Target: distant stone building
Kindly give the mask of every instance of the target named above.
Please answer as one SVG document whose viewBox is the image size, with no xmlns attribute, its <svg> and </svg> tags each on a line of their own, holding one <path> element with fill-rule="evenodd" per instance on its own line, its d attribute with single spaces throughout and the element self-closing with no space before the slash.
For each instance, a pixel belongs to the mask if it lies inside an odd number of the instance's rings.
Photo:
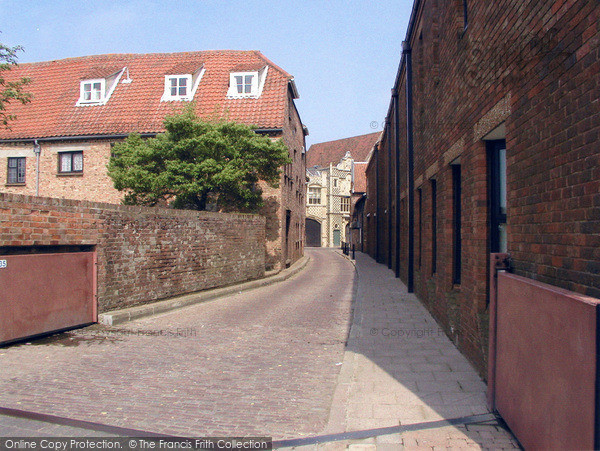
<svg viewBox="0 0 600 451">
<path fill-rule="evenodd" d="M 353 160 L 349 152 L 337 165 L 330 163 L 329 167 L 325 168 L 314 167 L 307 169 L 308 180 L 307 229 L 307 245 L 319 247 L 337 247 L 347 239 L 347 227 L 349 223 L 351 198 L 352 174 Z"/>
<path fill-rule="evenodd" d="M 365 135 L 317 144 L 311 146 L 307 154 L 307 197 L 306 242 L 308 246 L 319 247 L 338 247 L 343 242 L 349 242 L 351 237 L 351 221 L 353 205 L 361 198 L 366 187 L 359 193 L 355 191 L 355 169 L 360 168 L 360 180 L 365 181 L 364 170 L 374 144 L 379 140 L 380 132 Z M 360 182 L 361 188 L 364 183 Z"/>
</svg>

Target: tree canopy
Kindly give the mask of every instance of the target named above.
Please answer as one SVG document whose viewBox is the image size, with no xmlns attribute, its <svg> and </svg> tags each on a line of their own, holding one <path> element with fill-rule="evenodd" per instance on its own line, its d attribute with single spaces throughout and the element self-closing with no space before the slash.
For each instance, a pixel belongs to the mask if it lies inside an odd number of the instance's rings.
<svg viewBox="0 0 600 451">
<path fill-rule="evenodd" d="M 205 210 L 211 204 L 221 209 L 244 211 L 252 211 L 262 206 L 262 191 L 257 183 L 261 180 L 274 187 L 279 185 L 280 167 L 291 162 L 285 144 L 280 140 L 275 141 L 255 133 L 251 127 L 233 122 L 200 120 L 191 106 L 182 113 L 166 117 L 164 121 L 166 132 L 154 138 L 144 139 L 138 134 L 131 134 L 125 141 L 115 144 L 108 168 L 109 175 L 113 180 L 116 189 L 125 192 L 124 204 L 145 205 L 169 204 L 175 208 Z"/>
<path fill-rule="evenodd" d="M 9 127 L 9 122 L 16 119 L 15 115 L 6 112 L 6 107 L 13 99 L 24 104 L 31 100 L 31 94 L 23 91 L 23 87 L 30 83 L 30 79 L 24 77 L 14 81 L 7 81 L 4 74 L 17 64 L 17 53 L 22 50 L 22 46 L 8 47 L 0 43 L 0 123 L 4 127 Z"/>
</svg>

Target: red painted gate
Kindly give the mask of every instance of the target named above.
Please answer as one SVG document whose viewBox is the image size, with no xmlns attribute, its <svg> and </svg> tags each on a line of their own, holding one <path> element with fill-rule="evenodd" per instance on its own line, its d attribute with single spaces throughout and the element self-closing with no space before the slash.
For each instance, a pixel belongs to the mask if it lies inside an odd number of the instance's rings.
<svg viewBox="0 0 600 451">
<path fill-rule="evenodd" d="M 12 255 L 0 256 L 0 344 L 36 335 L 70 328 L 92 323 L 97 321 L 97 310 L 95 296 L 95 252 L 74 252 L 69 253 Z"/>
<path fill-rule="evenodd" d="M 496 273 L 495 268 L 506 255 L 494 254 L 491 261 L 490 344 L 488 399 L 490 406 L 499 412 L 525 449 L 598 449 L 599 442 L 600 372 L 599 367 L 600 321 L 599 310 L 600 300 L 569 291 L 505 272 Z"/>
</svg>

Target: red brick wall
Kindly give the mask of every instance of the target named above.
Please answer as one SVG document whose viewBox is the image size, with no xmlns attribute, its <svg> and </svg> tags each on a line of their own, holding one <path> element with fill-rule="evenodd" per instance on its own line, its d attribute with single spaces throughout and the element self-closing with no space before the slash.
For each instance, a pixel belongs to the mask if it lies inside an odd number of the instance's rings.
<svg viewBox="0 0 600 451">
<path fill-rule="evenodd" d="M 390 177 L 389 158 L 389 152 L 387 147 L 389 144 L 389 138 L 385 137 L 381 141 L 377 164 L 378 168 L 379 180 L 375 182 L 377 187 L 377 191 L 379 210 L 377 215 L 378 219 L 379 253 L 379 262 L 388 264 L 389 260 L 389 225 L 388 221 L 389 209 L 389 183 L 391 183 Z"/>
<path fill-rule="evenodd" d="M 306 210 L 305 202 L 306 188 L 306 163 L 304 153 L 305 144 L 303 126 L 293 103 L 293 99 L 288 95 L 288 119 L 282 133 L 272 136 L 273 139 L 282 139 L 286 145 L 292 162 L 281 168 L 281 174 L 278 187 L 274 188 L 262 183 L 264 206 L 259 213 L 266 217 L 266 228 L 267 248 L 266 264 L 267 270 L 280 270 L 292 264 L 304 255 L 304 245 Z M 289 230 L 286 230 L 286 213 L 289 209 L 290 219 Z"/>
<path fill-rule="evenodd" d="M 169 297 L 258 278 L 265 274 L 265 218 L 254 215 L 186 211 L 156 208 L 120 206 L 107 204 L 6 194 L 0 194 L 0 253 L 51 250 L 58 246 L 95 246 L 98 258 L 98 307 L 100 312 L 134 305 Z"/>
<path fill-rule="evenodd" d="M 288 117 L 283 132 L 282 138 L 288 147 L 292 163 L 284 168 L 280 185 L 282 210 L 281 222 L 282 226 L 282 259 L 284 264 L 292 264 L 304 255 L 306 211 L 306 163 L 304 151 L 305 147 L 305 137 L 302 123 L 292 97 L 288 91 Z M 285 242 L 285 232 L 286 210 L 291 212 L 289 233 L 286 249 Z"/>
<path fill-rule="evenodd" d="M 517 274 L 595 297 L 600 297 L 600 152 L 598 145 L 600 126 L 600 13 L 597 2 L 556 0 L 543 2 L 533 0 L 469 1 L 469 28 L 463 29 L 462 2 L 423 1 L 411 38 L 413 65 L 415 188 L 422 188 L 422 215 L 421 264 L 419 268 L 418 196 L 415 191 L 415 287 L 417 293 L 459 347 L 484 374 L 487 354 L 488 291 L 487 280 L 490 239 L 487 154 L 484 137 L 504 123 L 507 147 L 508 247 Z M 394 146 L 393 114 L 386 128 L 378 182 L 369 170 L 369 187 L 377 186 L 379 199 L 380 260 L 394 264 L 395 255 L 387 256 L 387 191 L 394 188 L 394 172 L 389 170 L 386 146 Z M 462 197 L 462 279 L 459 287 L 452 284 L 452 161 L 460 161 Z M 401 198 L 407 198 L 406 157 L 405 74 L 401 73 L 398 89 L 400 98 Z M 437 180 L 437 272 L 432 274 L 431 178 Z M 407 280 L 407 220 L 405 207 L 401 219 L 401 277 Z M 375 244 L 368 250 L 374 256 Z"/>
</svg>

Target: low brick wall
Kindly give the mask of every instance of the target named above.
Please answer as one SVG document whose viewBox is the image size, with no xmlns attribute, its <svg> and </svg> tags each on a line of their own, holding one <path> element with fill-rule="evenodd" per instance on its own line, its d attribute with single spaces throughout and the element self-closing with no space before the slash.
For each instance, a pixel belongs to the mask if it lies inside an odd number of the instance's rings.
<svg viewBox="0 0 600 451">
<path fill-rule="evenodd" d="M 262 277 L 265 270 L 265 218 L 255 215 L 187 211 L 158 208 L 124 206 L 60 199 L 34 197 L 0 193 L 0 253 L 37 252 L 56 249 L 60 251 L 62 246 L 93 246 L 97 253 L 98 267 L 98 312 L 140 304 L 178 295 L 231 284 Z"/>
</svg>

